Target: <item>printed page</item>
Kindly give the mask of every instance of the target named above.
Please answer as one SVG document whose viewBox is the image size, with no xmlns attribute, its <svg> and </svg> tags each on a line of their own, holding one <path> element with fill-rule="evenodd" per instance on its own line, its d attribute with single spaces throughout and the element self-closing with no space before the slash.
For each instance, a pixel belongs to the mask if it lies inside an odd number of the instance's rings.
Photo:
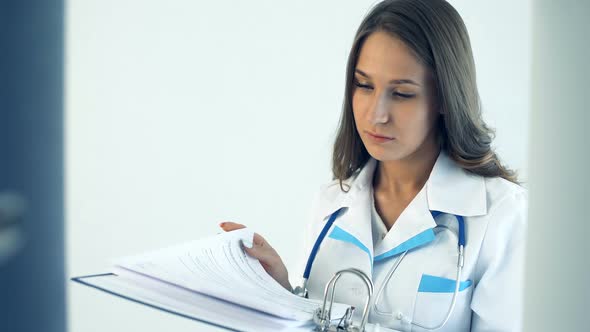
<svg viewBox="0 0 590 332">
<path fill-rule="evenodd" d="M 295 295 L 285 289 L 270 276 L 266 272 L 258 260 L 251 257 L 244 252 L 241 246 L 241 239 L 253 240 L 253 232 L 247 228 L 229 232 L 221 233 L 215 236 L 170 247 L 145 254 L 124 258 L 116 261 L 116 266 L 196 292 L 208 295 L 286 319 L 305 321 L 312 320 L 313 312 L 321 305 L 321 301 L 305 299 Z M 346 309 L 345 305 L 335 304 L 333 308 L 333 317 L 341 317 Z"/>
</svg>

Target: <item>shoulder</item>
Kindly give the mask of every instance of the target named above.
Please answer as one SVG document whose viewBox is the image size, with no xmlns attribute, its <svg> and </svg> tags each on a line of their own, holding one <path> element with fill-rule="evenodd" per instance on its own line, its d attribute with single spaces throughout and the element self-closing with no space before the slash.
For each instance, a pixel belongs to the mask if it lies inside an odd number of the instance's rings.
<svg viewBox="0 0 590 332">
<path fill-rule="evenodd" d="M 314 223 L 321 223 L 325 218 L 341 208 L 346 207 L 354 201 L 359 194 L 367 190 L 367 186 L 366 179 L 364 179 L 363 170 L 367 173 L 365 168 L 358 170 L 345 180 L 334 179 L 328 182 L 322 184 L 316 189 L 312 205 L 312 219 Z"/>
<path fill-rule="evenodd" d="M 517 184 L 500 177 L 491 177 L 487 178 L 484 178 L 486 189 L 486 195 L 488 214 L 492 215 L 504 212 L 524 212 L 526 209 L 528 201 L 528 190 L 525 188 Z M 510 208 L 511 211 L 502 211 Z"/>
<path fill-rule="evenodd" d="M 360 170 L 357 170 L 353 175 L 346 179 L 341 181 L 338 179 L 334 179 L 328 182 L 324 183 L 320 185 L 317 191 L 316 198 L 317 199 L 325 203 L 336 203 L 354 194 L 355 190 L 356 181 L 360 173 Z"/>
<path fill-rule="evenodd" d="M 484 268 L 490 262 L 496 260 L 508 260 L 507 256 L 522 250 L 527 228 L 528 200 L 528 190 L 519 185 L 498 177 L 492 178 L 485 178 L 486 186 L 488 210 L 486 215 L 482 216 L 485 221 L 483 226 L 485 230 L 483 234 L 480 257 L 480 268 Z"/>
<path fill-rule="evenodd" d="M 306 239 L 316 238 L 324 224 L 322 221 L 331 213 L 338 209 L 346 199 L 348 199 L 350 192 L 349 188 L 352 188 L 354 181 L 352 177 L 342 182 L 342 187 L 339 180 L 335 179 L 322 184 L 313 191 L 313 197 L 311 205 L 310 214 L 306 228 Z M 340 189 L 343 188 L 348 191 Z"/>
<path fill-rule="evenodd" d="M 487 213 L 480 217 L 485 220 L 485 240 L 496 239 L 504 239 L 509 242 L 525 231 L 527 222 L 528 204 L 528 190 L 521 186 L 499 177 L 492 177 L 490 178 L 484 178 L 486 190 L 486 197 Z"/>
<path fill-rule="evenodd" d="M 475 314 L 472 326 L 479 328 L 487 327 L 492 328 L 490 323 L 499 324 L 491 321 L 489 317 L 510 317 L 505 328 L 500 328 L 498 324 L 492 329 L 496 330 L 502 329 L 513 330 L 509 325 L 516 326 L 519 313 L 517 309 L 522 305 L 522 296 L 520 292 L 523 286 L 524 264 L 524 256 L 527 225 L 527 209 L 528 193 L 526 189 L 503 178 L 485 178 L 488 206 L 488 210 L 486 215 L 474 218 L 473 228 L 478 228 L 472 235 L 471 251 L 474 264 L 471 269 L 470 275 L 474 282 L 475 287 L 472 296 L 471 307 Z M 494 303 L 501 303 L 497 306 L 490 305 Z"/>
<path fill-rule="evenodd" d="M 518 284 L 523 263 L 523 255 L 527 229 L 528 197 L 528 191 L 519 185 L 499 177 L 485 178 L 488 209 L 487 214 L 473 218 L 478 220 L 473 225 L 477 225 L 475 233 L 478 240 L 473 248 L 478 252 L 475 266 L 473 271 L 475 280 L 478 284 L 486 280 L 487 283 L 501 282 L 502 278 L 506 278 L 505 284 Z M 511 275 L 497 278 L 501 270 Z"/>
<path fill-rule="evenodd" d="M 342 183 L 337 178 L 326 183 L 321 184 L 318 189 L 317 194 L 317 198 L 327 202 L 330 202 L 347 195 L 350 191 L 350 189 L 355 182 L 351 179 L 343 180 Z"/>
</svg>

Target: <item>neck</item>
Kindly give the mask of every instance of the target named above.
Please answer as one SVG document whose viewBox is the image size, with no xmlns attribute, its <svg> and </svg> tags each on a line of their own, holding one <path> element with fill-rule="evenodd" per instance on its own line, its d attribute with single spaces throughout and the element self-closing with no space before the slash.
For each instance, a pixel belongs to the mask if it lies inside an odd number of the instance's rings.
<svg viewBox="0 0 590 332">
<path fill-rule="evenodd" d="M 428 179 L 434 165 L 441 150 L 435 143 L 417 151 L 412 155 L 400 160 L 379 161 L 374 178 L 374 189 L 380 191 L 396 195 L 412 195 L 419 191 L 424 185 Z"/>
</svg>

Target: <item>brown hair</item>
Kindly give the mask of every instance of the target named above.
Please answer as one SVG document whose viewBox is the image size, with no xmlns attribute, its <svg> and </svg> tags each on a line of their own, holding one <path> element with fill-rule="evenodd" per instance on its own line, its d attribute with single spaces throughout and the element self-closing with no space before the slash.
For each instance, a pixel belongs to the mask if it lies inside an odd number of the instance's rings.
<svg viewBox="0 0 590 332">
<path fill-rule="evenodd" d="M 503 166 L 490 146 L 495 132 L 484 123 L 481 113 L 481 106 L 476 84 L 475 66 L 467 30 L 459 14 L 450 4 L 443 0 L 386 0 L 377 4 L 362 21 L 356 33 L 347 63 L 345 94 L 342 112 L 333 151 L 332 164 L 333 179 L 339 179 L 342 191 L 343 180 L 347 179 L 366 164 L 370 156 L 362 142 L 355 125 L 352 106 L 353 76 L 362 44 L 371 33 L 382 31 L 400 39 L 412 50 L 417 58 L 432 74 L 435 84 L 436 97 L 443 113 L 438 122 L 438 138 L 440 145 L 459 166 L 472 173 L 487 177 L 501 177 L 518 184 L 515 172 Z"/>
</svg>

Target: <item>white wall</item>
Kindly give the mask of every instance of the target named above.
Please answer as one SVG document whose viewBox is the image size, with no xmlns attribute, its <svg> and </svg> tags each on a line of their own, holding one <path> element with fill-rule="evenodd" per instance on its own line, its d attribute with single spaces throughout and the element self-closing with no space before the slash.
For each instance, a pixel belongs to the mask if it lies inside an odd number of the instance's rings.
<svg viewBox="0 0 590 332">
<path fill-rule="evenodd" d="M 216 233 L 218 221 L 231 220 L 244 223 L 262 233 L 279 252 L 290 269 L 293 282 L 299 281 L 301 271 L 295 271 L 301 249 L 302 225 L 306 222 L 312 196 L 320 184 L 329 180 L 331 146 L 342 103 L 346 58 L 357 26 L 374 1 L 205 1 L 73 0 L 67 1 L 67 91 L 66 132 L 68 276 L 104 272 L 110 259 Z M 485 118 L 497 131 L 496 148 L 506 162 L 526 175 L 526 154 L 528 126 L 530 3 L 504 0 L 494 2 L 461 0 L 452 2 L 465 19 L 474 49 Z M 69 283 L 69 319 L 71 331 L 125 331 L 135 327 L 143 331 L 195 331 L 196 323 L 161 313 Z"/>
</svg>

